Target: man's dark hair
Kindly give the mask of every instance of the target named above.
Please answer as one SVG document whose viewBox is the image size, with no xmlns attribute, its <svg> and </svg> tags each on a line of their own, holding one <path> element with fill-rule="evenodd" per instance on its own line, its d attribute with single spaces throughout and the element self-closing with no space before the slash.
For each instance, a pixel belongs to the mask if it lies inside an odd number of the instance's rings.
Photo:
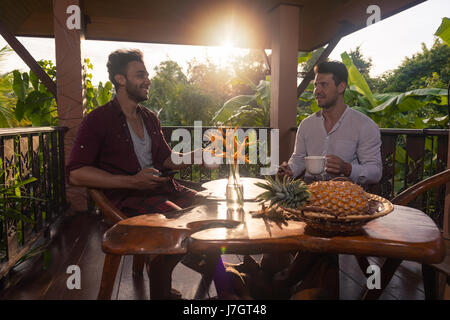
<svg viewBox="0 0 450 320">
<path fill-rule="evenodd" d="M 128 63 L 134 61 L 136 61 L 144 63 L 143 58 L 143 53 L 138 49 L 120 49 L 110 53 L 107 64 L 107 68 L 109 75 L 109 79 L 114 85 L 117 89 L 117 83 L 114 78 L 115 75 L 118 74 L 126 75 Z"/>
<path fill-rule="evenodd" d="M 322 73 L 328 73 L 333 75 L 333 79 L 335 83 L 336 86 L 343 82 L 347 85 L 348 83 L 348 71 L 346 67 L 343 63 L 336 61 L 326 61 L 319 64 L 314 67 L 314 72 L 315 74 Z"/>
</svg>

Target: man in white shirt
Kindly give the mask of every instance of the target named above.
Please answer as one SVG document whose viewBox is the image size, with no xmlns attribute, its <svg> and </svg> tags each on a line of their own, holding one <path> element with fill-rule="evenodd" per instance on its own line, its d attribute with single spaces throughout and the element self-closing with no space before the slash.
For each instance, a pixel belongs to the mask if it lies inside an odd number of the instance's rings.
<svg viewBox="0 0 450 320">
<path fill-rule="evenodd" d="M 300 176 L 305 169 L 304 156 L 326 156 L 327 161 L 326 168 L 326 179 L 331 179 L 337 176 L 345 176 L 362 185 L 377 183 L 381 179 L 382 171 L 380 131 L 376 123 L 368 117 L 360 112 L 349 108 L 344 102 L 344 93 L 347 86 L 348 72 L 344 64 L 337 62 L 323 62 L 315 67 L 314 95 L 321 110 L 303 120 L 300 124 L 297 132 L 295 149 L 288 163 L 284 162 L 279 169 L 279 174 L 285 174 L 295 177 Z M 305 178 L 309 177 L 307 172 Z"/>
<path fill-rule="evenodd" d="M 375 122 L 365 115 L 348 107 L 344 102 L 344 93 L 347 86 L 348 72 L 344 64 L 337 62 L 323 62 L 315 67 L 314 96 L 321 110 L 303 120 L 300 124 L 297 132 L 295 149 L 288 163 L 284 162 L 280 167 L 278 173 L 282 175 L 288 175 L 295 178 L 301 175 L 305 169 L 305 156 L 325 156 L 327 160 L 324 179 L 328 180 L 338 176 L 344 176 L 350 178 L 353 182 L 363 185 L 378 183 L 382 175 L 381 146 L 380 131 Z M 339 295 L 338 287 L 333 279 L 337 278 L 338 266 L 337 255 L 307 252 L 300 252 L 289 266 L 285 273 L 278 281 L 278 287 L 288 288 L 303 279 L 302 287 L 303 291 L 298 294 L 298 298 L 307 297 L 311 288 L 320 288 L 320 297 L 325 298 L 335 298 Z M 272 261 L 286 261 L 286 254 L 263 255 L 268 264 Z M 305 182 L 313 178 L 306 172 Z"/>
</svg>

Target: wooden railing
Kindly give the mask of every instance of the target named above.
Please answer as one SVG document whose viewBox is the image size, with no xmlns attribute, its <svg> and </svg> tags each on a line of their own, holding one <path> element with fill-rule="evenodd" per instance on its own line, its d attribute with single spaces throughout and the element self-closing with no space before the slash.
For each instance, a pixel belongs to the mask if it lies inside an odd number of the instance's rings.
<svg viewBox="0 0 450 320">
<path fill-rule="evenodd" d="M 66 210 L 66 201 L 64 175 L 64 134 L 67 129 L 60 127 L 41 127 L 37 128 L 16 128 L 0 129 L 1 183 L 2 192 L 0 206 L 0 278 L 4 276 L 8 271 L 30 248 L 34 243 L 38 239 L 48 231 L 50 225 Z M 5 194 L 4 189 L 33 177 L 37 180 L 25 185 L 20 189 L 14 188 Z M 14 196 L 21 196 L 16 200 Z"/>
</svg>

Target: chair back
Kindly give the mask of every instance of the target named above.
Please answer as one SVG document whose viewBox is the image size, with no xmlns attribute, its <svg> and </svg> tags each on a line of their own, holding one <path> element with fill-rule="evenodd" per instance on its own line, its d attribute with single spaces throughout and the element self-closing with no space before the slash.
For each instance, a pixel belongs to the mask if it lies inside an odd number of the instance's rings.
<svg viewBox="0 0 450 320">
<path fill-rule="evenodd" d="M 410 187 L 392 199 L 391 202 L 398 205 L 406 205 L 408 204 L 421 194 L 433 188 L 438 187 L 442 185 L 450 182 L 450 169 L 447 169 L 422 181 Z M 443 235 L 447 240 L 450 236 L 449 232 L 450 226 L 450 213 L 449 215 L 450 207 L 450 187 L 447 187 L 446 194 L 446 198 L 444 210 L 443 230 L 444 234 Z"/>
<path fill-rule="evenodd" d="M 408 188 L 392 199 L 391 201 L 393 204 L 402 205 L 406 206 L 408 204 L 420 195 L 425 192 L 433 188 L 435 188 L 447 183 L 450 182 L 450 168 L 419 182 Z"/>
</svg>

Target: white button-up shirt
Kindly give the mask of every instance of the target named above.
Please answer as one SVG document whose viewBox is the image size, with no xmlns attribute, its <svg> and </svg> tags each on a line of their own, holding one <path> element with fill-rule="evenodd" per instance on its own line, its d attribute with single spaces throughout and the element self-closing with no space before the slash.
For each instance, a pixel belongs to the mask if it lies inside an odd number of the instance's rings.
<svg viewBox="0 0 450 320">
<path fill-rule="evenodd" d="M 381 145 L 380 131 L 376 123 L 368 117 L 360 112 L 347 107 L 341 117 L 329 133 L 326 132 L 323 115 L 321 110 L 309 116 L 301 122 L 297 131 L 296 140 L 294 151 L 288 163 L 295 177 L 301 174 L 305 168 L 304 156 L 336 155 L 353 166 L 349 178 L 360 185 L 375 183 L 379 182 L 382 176 Z"/>
</svg>

